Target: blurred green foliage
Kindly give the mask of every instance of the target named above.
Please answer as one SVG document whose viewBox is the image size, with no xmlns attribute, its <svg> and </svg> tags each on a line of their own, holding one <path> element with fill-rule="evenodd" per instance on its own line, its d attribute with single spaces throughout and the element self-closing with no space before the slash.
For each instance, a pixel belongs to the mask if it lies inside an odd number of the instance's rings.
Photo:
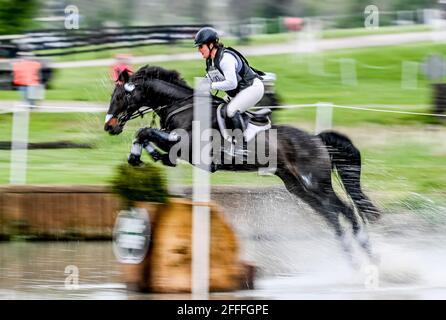
<svg viewBox="0 0 446 320">
<path fill-rule="evenodd" d="M 127 163 L 123 163 L 117 167 L 116 173 L 111 182 L 111 185 L 113 192 L 119 195 L 129 207 L 135 202 L 140 201 L 163 203 L 167 201 L 168 194 L 167 187 L 167 182 L 165 176 L 164 170 L 159 166 L 149 163 L 136 167 L 131 166 Z"/>
<path fill-rule="evenodd" d="M 0 0 L 0 34 L 17 34 L 22 33 L 33 26 L 33 21 L 32 19 L 38 7 L 38 0 Z"/>
<path fill-rule="evenodd" d="M 439 1 L 437 0 L 394 0 L 393 3 L 393 9 L 396 10 L 415 10 L 423 8 L 434 8 L 438 5 Z"/>
</svg>

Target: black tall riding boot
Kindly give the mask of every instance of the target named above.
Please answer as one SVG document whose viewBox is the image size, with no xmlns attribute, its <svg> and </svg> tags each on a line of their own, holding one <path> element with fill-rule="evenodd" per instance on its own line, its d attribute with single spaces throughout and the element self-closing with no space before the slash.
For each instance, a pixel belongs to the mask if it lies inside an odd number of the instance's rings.
<svg viewBox="0 0 446 320">
<path fill-rule="evenodd" d="M 231 119 L 232 119 L 233 125 L 233 129 L 236 130 L 236 129 L 240 130 L 239 134 L 235 135 L 233 138 L 233 146 L 235 147 L 234 151 L 233 149 L 234 155 L 238 155 L 243 156 L 245 153 L 244 148 L 245 150 L 245 140 L 243 136 L 243 134 L 246 129 L 246 127 L 242 116 L 240 112 L 241 111 L 237 111 Z"/>
<path fill-rule="evenodd" d="M 241 130 L 241 132 L 244 132 L 246 128 L 245 125 L 243 118 L 240 112 L 241 111 L 237 111 L 232 118 L 231 117 L 233 123 L 234 129 L 234 130 L 237 129 Z"/>
</svg>

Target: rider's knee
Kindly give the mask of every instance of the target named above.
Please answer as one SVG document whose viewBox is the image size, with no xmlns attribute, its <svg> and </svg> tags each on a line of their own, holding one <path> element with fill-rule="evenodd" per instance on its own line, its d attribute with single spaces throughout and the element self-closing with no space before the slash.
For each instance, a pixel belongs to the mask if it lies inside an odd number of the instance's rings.
<svg viewBox="0 0 446 320">
<path fill-rule="evenodd" d="M 228 106 L 227 111 L 227 116 L 230 118 L 234 117 L 234 116 L 239 110 L 235 108 L 230 108 L 229 104 Z"/>
</svg>

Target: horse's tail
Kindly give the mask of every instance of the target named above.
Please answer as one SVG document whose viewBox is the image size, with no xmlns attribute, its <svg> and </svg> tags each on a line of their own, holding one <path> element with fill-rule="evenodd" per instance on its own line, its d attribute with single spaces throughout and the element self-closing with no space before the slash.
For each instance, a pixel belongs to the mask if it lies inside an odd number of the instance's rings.
<svg viewBox="0 0 446 320">
<path fill-rule="evenodd" d="M 355 147 L 350 139 L 344 135 L 333 131 L 325 131 L 317 135 L 327 147 L 332 161 L 332 167 L 336 169 L 341 179 L 347 193 L 353 201 L 363 221 L 365 217 L 370 221 L 377 221 L 380 217 L 380 212 L 370 200 L 362 191 L 360 183 L 361 167 L 361 158 L 360 151 Z"/>
</svg>

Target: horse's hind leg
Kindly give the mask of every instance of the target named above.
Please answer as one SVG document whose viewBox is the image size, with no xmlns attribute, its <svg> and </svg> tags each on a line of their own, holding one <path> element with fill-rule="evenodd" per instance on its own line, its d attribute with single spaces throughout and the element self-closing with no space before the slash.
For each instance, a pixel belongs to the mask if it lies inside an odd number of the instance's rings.
<svg viewBox="0 0 446 320">
<path fill-rule="evenodd" d="M 330 181 L 323 182 L 324 187 L 319 190 L 311 190 L 315 196 L 320 198 L 322 203 L 330 210 L 338 212 L 343 214 L 346 219 L 352 224 L 353 235 L 356 240 L 367 255 L 371 261 L 375 261 L 375 257 L 373 253 L 369 238 L 368 233 L 364 224 L 357 218 L 360 218 L 356 215 L 353 207 L 343 202 L 338 196 L 333 189 Z"/>
<path fill-rule="evenodd" d="M 376 261 L 376 258 L 373 252 L 368 233 L 365 226 L 362 224 L 360 222 L 352 207 L 346 204 L 336 195 L 334 191 L 330 191 L 329 201 L 335 206 L 336 206 L 341 213 L 352 223 L 353 235 L 367 255 L 372 262 Z"/>
<path fill-rule="evenodd" d="M 316 212 L 320 213 L 327 223 L 334 229 L 336 237 L 340 242 L 343 250 L 354 267 L 356 268 L 358 265 L 353 256 L 353 252 L 351 244 L 348 240 L 339 220 L 339 210 L 330 198 L 325 195 L 310 191 L 303 186 L 297 178 L 292 174 L 283 170 L 278 169 L 275 174 L 282 179 L 288 191 L 301 199 L 313 208 Z"/>
<path fill-rule="evenodd" d="M 355 269 L 359 268 L 359 263 L 356 259 L 353 254 L 351 241 L 347 238 L 346 234 L 341 225 L 339 218 L 339 213 L 344 214 L 352 224 L 353 231 L 355 238 L 362 228 L 351 207 L 346 206 L 336 195 L 333 190 L 326 192 L 320 192 L 313 195 L 319 201 L 321 209 L 319 211 L 328 224 L 332 226 L 335 231 L 336 235 L 340 241 L 343 249 Z M 369 248 L 368 238 L 367 243 L 363 243 Z"/>
</svg>

